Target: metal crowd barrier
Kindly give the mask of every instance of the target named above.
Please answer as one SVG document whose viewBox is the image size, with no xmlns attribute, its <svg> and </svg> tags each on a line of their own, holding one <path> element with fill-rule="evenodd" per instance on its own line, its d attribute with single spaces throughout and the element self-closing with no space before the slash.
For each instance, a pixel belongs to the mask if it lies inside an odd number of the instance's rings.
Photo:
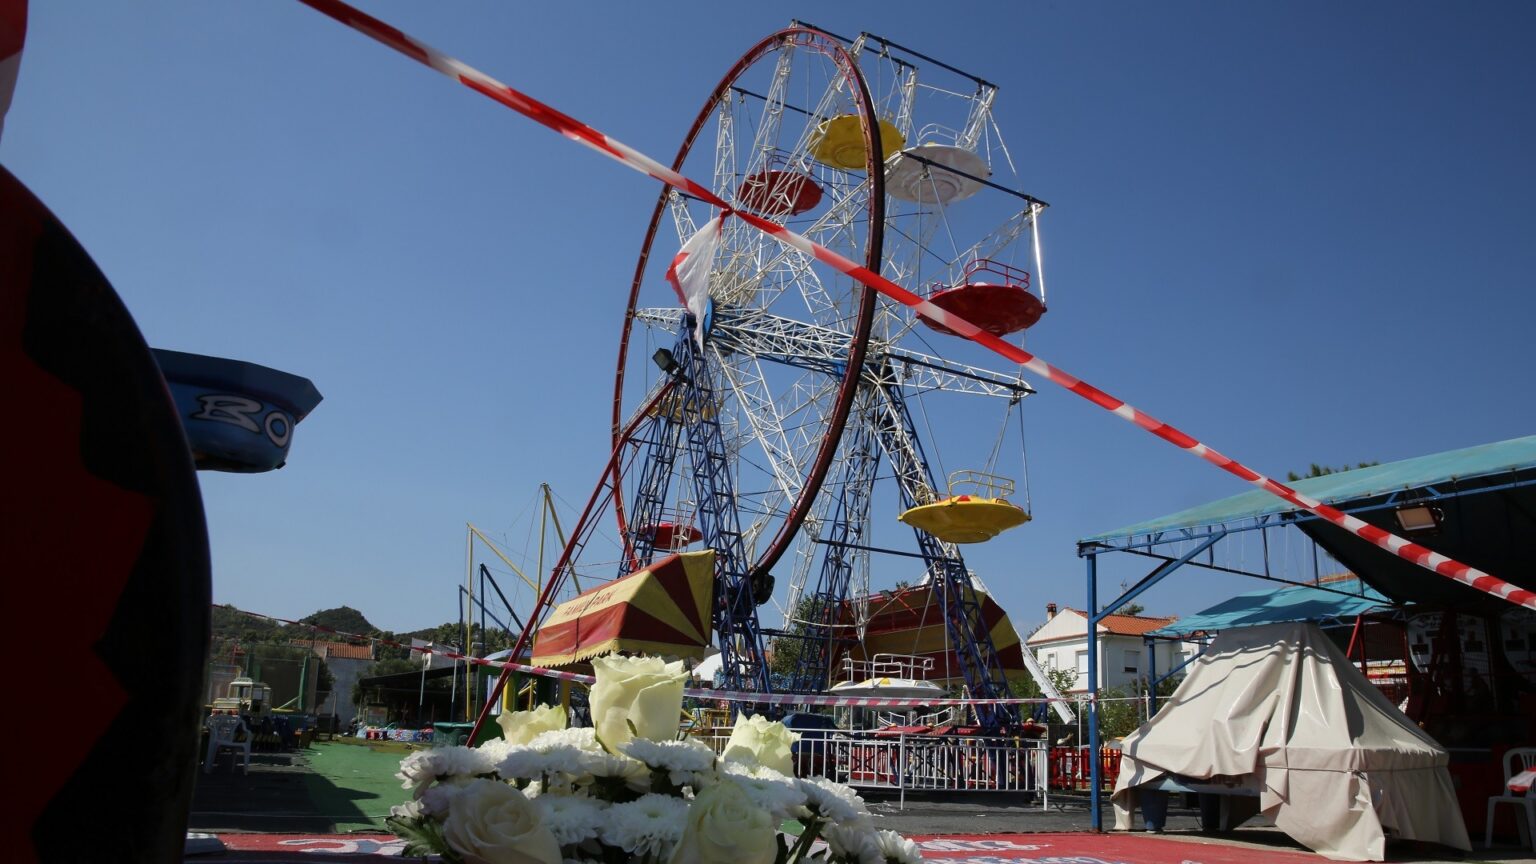
<svg viewBox="0 0 1536 864">
<path fill-rule="evenodd" d="M 1007 737 L 930 735 L 875 731 L 829 732 L 806 732 L 793 749 L 794 772 L 800 777 L 822 776 L 856 788 L 897 790 L 903 804 L 907 791 L 1036 793 L 1042 810 L 1048 806 L 1050 762 L 1045 742 Z M 721 753 L 729 735 L 700 736 Z"/>
</svg>

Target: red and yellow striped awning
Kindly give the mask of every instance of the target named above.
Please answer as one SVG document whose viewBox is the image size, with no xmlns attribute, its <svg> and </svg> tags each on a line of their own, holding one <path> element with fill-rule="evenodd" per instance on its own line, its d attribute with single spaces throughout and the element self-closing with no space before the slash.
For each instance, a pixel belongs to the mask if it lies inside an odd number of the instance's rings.
<svg viewBox="0 0 1536 864">
<path fill-rule="evenodd" d="M 869 620 L 863 642 L 850 647 L 844 652 L 857 660 L 870 660 L 875 654 L 888 653 L 932 658 L 935 664 L 927 680 L 942 685 L 963 683 L 962 667 L 948 638 L 940 599 L 929 584 L 871 595 L 869 599 Z M 976 594 L 983 623 L 988 631 L 1005 673 L 1027 674 L 1019 637 L 1003 609 L 987 594 L 977 589 Z M 834 658 L 831 672 L 834 682 L 840 674 L 842 658 L 840 654 Z"/>
<path fill-rule="evenodd" d="M 714 550 L 669 555 L 648 568 L 591 589 L 558 606 L 536 633 L 531 663 L 538 666 L 558 667 L 617 652 L 700 659 L 704 657 L 711 639 L 711 610 L 713 598 Z"/>
</svg>

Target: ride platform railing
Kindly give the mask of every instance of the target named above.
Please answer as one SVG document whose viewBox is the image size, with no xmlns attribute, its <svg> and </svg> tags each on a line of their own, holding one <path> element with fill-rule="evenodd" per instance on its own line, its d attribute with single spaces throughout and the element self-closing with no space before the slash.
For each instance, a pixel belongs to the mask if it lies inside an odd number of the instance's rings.
<svg viewBox="0 0 1536 864">
<path fill-rule="evenodd" d="M 856 788 L 899 791 L 902 804 L 908 792 L 999 792 L 1034 793 L 1042 810 L 1048 806 L 1050 760 L 1047 746 L 1040 741 L 998 736 L 925 734 L 889 730 L 813 730 L 805 732 L 791 750 L 796 777 L 821 776 Z M 700 736 L 718 752 L 723 752 L 730 735 Z"/>
</svg>

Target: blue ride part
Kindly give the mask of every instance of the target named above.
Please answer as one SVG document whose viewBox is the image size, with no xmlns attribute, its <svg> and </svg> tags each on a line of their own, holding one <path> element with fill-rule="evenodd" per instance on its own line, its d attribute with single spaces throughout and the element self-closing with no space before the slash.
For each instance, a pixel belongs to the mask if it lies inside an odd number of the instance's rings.
<svg viewBox="0 0 1536 864">
<path fill-rule="evenodd" d="M 161 349 L 151 349 L 169 388 L 189 444 L 196 469 L 255 474 L 280 468 L 285 464 L 295 427 L 323 398 L 309 379 L 249 362 Z"/>
</svg>

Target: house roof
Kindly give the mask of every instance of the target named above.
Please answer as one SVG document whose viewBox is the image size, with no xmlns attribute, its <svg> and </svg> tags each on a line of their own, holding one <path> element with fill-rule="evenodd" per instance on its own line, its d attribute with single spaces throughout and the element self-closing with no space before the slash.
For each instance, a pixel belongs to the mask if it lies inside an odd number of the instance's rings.
<svg viewBox="0 0 1536 864">
<path fill-rule="evenodd" d="M 1157 617 L 1117 614 L 1111 614 L 1102 619 L 1101 623 L 1109 634 L 1138 636 L 1171 624 L 1176 620 L 1177 616 Z M 1086 618 L 1086 613 L 1078 612 Z"/>
<path fill-rule="evenodd" d="M 1104 617 L 1100 623 L 1103 632 L 1108 635 L 1139 636 L 1168 626 L 1177 620 L 1177 616 L 1158 617 L 1118 614 L 1111 614 Z M 1027 641 L 1032 644 L 1059 641 L 1064 638 L 1077 638 L 1078 633 L 1071 636 L 1062 636 L 1043 638 L 1032 636 Z M 1086 620 L 1089 616 L 1085 611 L 1067 607 L 1062 612 L 1070 612 Z"/>
<path fill-rule="evenodd" d="M 312 642 L 308 640 L 294 640 L 293 644 L 299 647 L 310 648 L 327 659 L 357 659 L 370 660 L 374 659 L 373 648 L 371 644 L 355 645 L 349 643 L 328 641 L 324 642 Z"/>
</svg>

